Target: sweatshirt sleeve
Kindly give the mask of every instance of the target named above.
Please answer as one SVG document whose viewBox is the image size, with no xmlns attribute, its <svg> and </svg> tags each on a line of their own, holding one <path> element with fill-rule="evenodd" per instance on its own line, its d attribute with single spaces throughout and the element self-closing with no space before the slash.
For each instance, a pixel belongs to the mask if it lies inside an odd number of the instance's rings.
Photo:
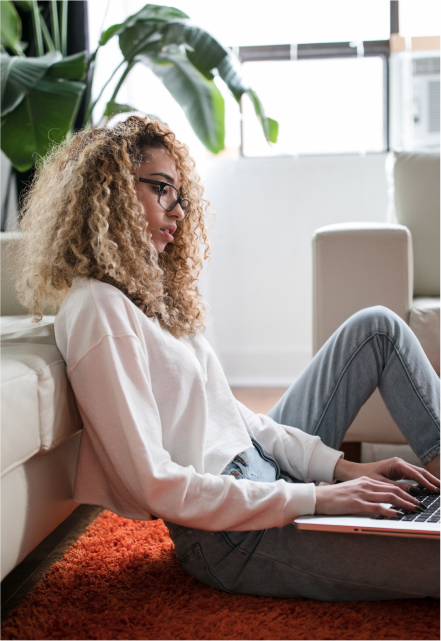
<svg viewBox="0 0 441 641">
<path fill-rule="evenodd" d="M 266 452 L 277 460 L 282 469 L 299 479 L 307 483 L 314 481 L 323 481 L 331 484 L 334 479 L 334 471 L 337 460 L 343 456 L 343 452 L 335 450 L 325 445 L 318 436 L 311 435 L 297 428 L 278 424 L 268 416 L 254 413 L 237 400 L 238 407 L 243 419 L 254 437 L 262 446 Z"/>
<path fill-rule="evenodd" d="M 184 467 L 174 463 L 162 443 L 161 416 L 153 394 L 147 355 L 135 335 L 118 336 L 106 336 L 83 356 L 68 373 L 84 423 L 85 436 L 77 472 L 76 485 L 87 494 L 87 488 L 99 478 L 106 486 L 103 491 L 114 498 L 113 504 L 123 506 L 126 513 L 145 514 L 149 512 L 168 521 L 187 526 L 211 531 L 230 530 L 253 530 L 284 526 L 300 515 L 313 514 L 315 510 L 315 488 L 313 484 L 290 484 L 282 480 L 272 483 L 245 480 L 237 481 L 232 476 L 197 473 L 193 466 Z M 94 474 L 92 462 L 101 467 L 101 475 Z"/>
</svg>

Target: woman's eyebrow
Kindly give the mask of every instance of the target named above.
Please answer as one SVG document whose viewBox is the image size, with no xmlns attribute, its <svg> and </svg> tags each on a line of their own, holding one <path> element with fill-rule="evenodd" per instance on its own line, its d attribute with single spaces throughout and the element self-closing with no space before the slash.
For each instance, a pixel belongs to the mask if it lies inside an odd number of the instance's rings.
<svg viewBox="0 0 441 641">
<path fill-rule="evenodd" d="M 174 179 L 169 175 L 165 173 L 159 172 L 155 172 L 157 173 L 152 173 L 148 175 L 153 176 L 161 176 L 167 179 L 167 181 L 174 184 Z"/>
</svg>

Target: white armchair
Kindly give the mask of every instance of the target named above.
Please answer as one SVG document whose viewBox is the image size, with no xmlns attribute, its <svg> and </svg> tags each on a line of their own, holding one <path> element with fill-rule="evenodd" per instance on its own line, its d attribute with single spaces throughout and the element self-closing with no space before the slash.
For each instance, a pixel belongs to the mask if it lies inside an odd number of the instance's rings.
<svg viewBox="0 0 441 641">
<path fill-rule="evenodd" d="M 17 237 L 14 233 L 1 232 L 0 237 L 1 263 L 1 311 L 0 322 L 1 344 L 1 504 L 1 580 L 17 565 L 78 506 L 72 499 L 73 486 L 82 424 L 73 393 L 66 375 L 66 366 L 56 346 L 54 334 L 54 318 L 46 315 L 38 327 L 32 324 L 31 318 L 16 299 L 13 285 L 14 275 L 11 268 L 9 252 Z"/>
<path fill-rule="evenodd" d="M 439 153 L 395 153 L 394 176 L 395 193 L 394 199 L 397 223 L 359 223 L 331 225 L 317 230 L 313 238 L 313 349 L 315 354 L 333 332 L 352 314 L 363 308 L 375 305 L 383 305 L 393 310 L 410 325 L 420 341 L 434 369 L 440 374 L 440 230 L 439 214 L 440 206 L 440 164 Z M 377 390 L 360 411 L 346 435 L 345 442 L 401 444 L 405 441 L 382 401 Z"/>
</svg>

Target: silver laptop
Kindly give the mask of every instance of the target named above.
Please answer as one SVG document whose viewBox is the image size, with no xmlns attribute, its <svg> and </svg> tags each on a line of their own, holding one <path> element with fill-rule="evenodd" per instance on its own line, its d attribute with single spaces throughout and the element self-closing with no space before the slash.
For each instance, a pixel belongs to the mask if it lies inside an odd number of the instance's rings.
<svg viewBox="0 0 441 641">
<path fill-rule="evenodd" d="M 419 538 L 440 539 L 440 494 L 432 494 L 422 488 L 420 493 L 416 498 L 422 502 L 426 509 L 423 513 L 409 513 L 401 515 L 396 519 L 390 519 L 379 517 L 333 516 L 308 515 L 295 519 L 294 523 L 297 529 L 349 533 L 384 535 Z M 383 504 L 388 507 L 393 507 L 389 504 Z"/>
</svg>

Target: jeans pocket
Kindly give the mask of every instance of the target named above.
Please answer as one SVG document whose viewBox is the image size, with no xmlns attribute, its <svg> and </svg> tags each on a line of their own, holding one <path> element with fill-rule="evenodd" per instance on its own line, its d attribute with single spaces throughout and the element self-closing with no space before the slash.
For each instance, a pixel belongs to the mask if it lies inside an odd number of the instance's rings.
<svg viewBox="0 0 441 641">
<path fill-rule="evenodd" d="M 225 592 L 229 592 L 212 574 L 201 549 L 199 543 L 196 543 L 176 558 L 185 571 L 199 581 L 207 586 L 212 587 Z"/>
<path fill-rule="evenodd" d="M 221 473 L 221 475 L 230 475 L 234 476 L 237 480 L 244 479 L 244 466 L 239 460 L 238 462 L 237 457 L 229 463 Z"/>
</svg>

